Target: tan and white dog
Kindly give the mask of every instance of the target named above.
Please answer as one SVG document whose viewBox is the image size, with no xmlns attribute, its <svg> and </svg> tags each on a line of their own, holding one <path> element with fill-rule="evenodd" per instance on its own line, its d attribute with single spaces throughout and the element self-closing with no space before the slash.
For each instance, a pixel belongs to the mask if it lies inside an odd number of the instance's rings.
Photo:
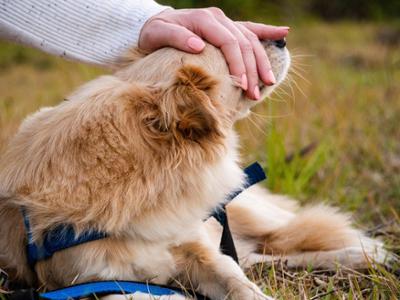
<svg viewBox="0 0 400 300">
<path fill-rule="evenodd" d="M 14 278 L 31 284 L 35 282 L 51 289 L 93 280 L 137 280 L 165 284 L 178 281 L 213 299 L 267 299 L 261 290 L 246 277 L 242 269 L 229 257 L 218 250 L 221 228 L 213 218 L 203 222 L 230 192 L 240 187 L 244 179 L 238 155 L 238 138 L 233 129 L 234 122 L 246 116 L 250 108 L 258 103 L 245 98 L 235 79 L 231 77 L 224 59 L 219 50 L 209 45 L 201 55 L 191 55 L 167 47 L 145 56 L 134 52 L 114 75 L 100 77 L 84 85 L 58 106 L 42 109 L 25 120 L 2 157 L 0 171 L 0 267 L 8 271 Z M 240 194 L 226 209 L 242 267 L 283 258 L 290 267 L 311 265 L 315 267 L 332 268 L 338 263 L 355 268 L 365 268 L 372 259 L 382 263 L 386 255 L 381 242 L 367 238 L 364 234 L 350 226 L 348 217 L 331 208 L 322 205 L 301 209 L 294 200 L 272 194 L 257 185 Z M 77 233 L 90 229 L 106 232 L 109 237 L 57 252 L 52 258 L 37 263 L 33 273 L 28 267 L 25 248 L 27 242 L 20 207 L 25 207 L 32 223 L 34 237 L 39 244 L 44 232 L 60 224 L 72 224 Z M 264 45 L 278 83 L 273 86 L 261 86 L 263 98 L 269 95 L 286 77 L 291 62 L 288 50 L 268 41 Z"/>
</svg>

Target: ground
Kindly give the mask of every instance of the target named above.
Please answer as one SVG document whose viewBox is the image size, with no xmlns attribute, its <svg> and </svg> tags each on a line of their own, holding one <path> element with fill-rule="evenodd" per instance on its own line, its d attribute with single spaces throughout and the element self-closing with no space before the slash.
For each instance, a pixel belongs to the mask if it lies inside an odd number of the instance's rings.
<svg viewBox="0 0 400 300">
<path fill-rule="evenodd" d="M 259 160 L 268 171 L 267 186 L 274 192 L 289 194 L 299 199 L 303 204 L 319 201 L 336 205 L 354 214 L 354 225 L 384 240 L 388 249 L 400 255 L 400 130 L 398 126 L 400 118 L 400 24 L 309 23 L 293 26 L 288 41 L 288 47 L 293 54 L 294 66 L 291 75 L 291 80 L 270 99 L 258 107 L 249 119 L 238 124 L 243 143 L 243 155 L 245 162 Z M 47 56 L 36 51 L 5 43 L 0 43 L 0 150 L 25 116 L 42 106 L 53 105 L 65 98 L 76 86 L 106 71 Z M 375 266 L 362 273 L 338 267 L 337 271 L 314 270 L 311 265 L 307 270 L 287 270 L 283 262 L 270 269 L 259 265 L 249 272 L 250 276 L 269 293 L 280 299 L 400 299 L 399 265 L 394 265 L 390 268 Z"/>
</svg>

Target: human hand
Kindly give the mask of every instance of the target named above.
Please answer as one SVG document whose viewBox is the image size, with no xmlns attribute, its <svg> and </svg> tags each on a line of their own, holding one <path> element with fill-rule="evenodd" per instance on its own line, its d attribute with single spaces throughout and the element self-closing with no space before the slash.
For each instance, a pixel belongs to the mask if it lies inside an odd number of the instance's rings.
<svg viewBox="0 0 400 300">
<path fill-rule="evenodd" d="M 191 53 L 199 53 L 206 47 L 203 39 L 221 49 L 226 59 L 231 74 L 239 78 L 243 89 L 247 91 L 247 96 L 252 99 L 258 100 L 260 96 L 260 91 L 258 86 L 259 78 L 267 85 L 273 85 L 276 80 L 272 72 L 270 62 L 260 41 L 265 39 L 276 40 L 282 39 L 289 33 L 289 27 L 280 27 L 249 22 L 235 22 L 228 18 L 220 8 L 211 7 L 202 9 L 167 9 L 149 19 L 142 28 L 139 40 L 139 48 L 152 51 L 165 46 L 170 46 Z"/>
</svg>

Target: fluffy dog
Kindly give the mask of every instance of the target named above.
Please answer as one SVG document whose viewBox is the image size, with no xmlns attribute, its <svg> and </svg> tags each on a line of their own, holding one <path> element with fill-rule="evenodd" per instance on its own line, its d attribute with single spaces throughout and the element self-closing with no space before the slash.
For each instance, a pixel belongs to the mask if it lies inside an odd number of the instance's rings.
<svg viewBox="0 0 400 300">
<path fill-rule="evenodd" d="M 31 284 L 35 281 L 51 289 L 93 280 L 135 280 L 166 284 L 172 280 L 179 280 L 213 299 L 263 299 L 267 298 L 257 286 L 247 279 L 241 268 L 229 257 L 218 250 L 221 228 L 213 218 L 204 222 L 214 208 L 222 203 L 228 194 L 243 184 L 244 176 L 239 163 L 238 138 L 233 129 L 235 121 L 246 116 L 250 108 L 258 102 L 245 99 L 236 79 L 231 77 L 224 59 L 219 50 L 209 45 L 201 55 L 191 55 L 167 47 L 146 56 L 133 51 L 122 63 L 115 75 L 104 76 L 87 83 L 56 107 L 42 109 L 25 120 L 2 157 L 0 173 L 0 267 L 6 269 L 14 278 Z M 256 186 L 247 190 L 226 207 L 242 268 L 258 262 L 273 262 L 275 258 L 284 258 L 290 266 L 334 267 L 336 263 L 358 268 L 365 268 L 371 259 L 383 262 L 385 253 L 380 242 L 368 238 L 350 226 L 348 217 L 331 208 L 323 206 L 299 209 L 294 201 L 282 196 L 273 195 Z M 39 244 L 45 231 L 62 224 L 71 224 L 77 233 L 92 229 L 107 233 L 107 238 L 80 245 L 58 252 L 51 258 L 37 263 L 34 272 L 28 267 L 25 248 L 27 241 L 21 213 L 21 206 L 27 211 L 32 224 L 32 235 Z M 278 83 L 270 87 L 259 84 L 264 98 L 285 79 L 290 63 L 289 51 L 268 40 L 264 45 Z"/>
</svg>

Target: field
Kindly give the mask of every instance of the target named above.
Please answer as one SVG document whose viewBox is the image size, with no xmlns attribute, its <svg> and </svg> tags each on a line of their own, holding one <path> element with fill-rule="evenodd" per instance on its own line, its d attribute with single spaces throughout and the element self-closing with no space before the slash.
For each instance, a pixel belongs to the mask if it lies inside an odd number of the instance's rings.
<svg viewBox="0 0 400 300">
<path fill-rule="evenodd" d="M 304 25 L 293 26 L 288 41 L 288 48 L 292 50 L 294 62 L 290 81 L 271 98 L 255 109 L 250 118 L 238 124 L 243 143 L 243 159 L 248 162 L 256 160 L 260 161 L 268 171 L 268 187 L 275 192 L 288 194 L 298 198 L 304 204 L 316 201 L 333 204 L 353 213 L 356 226 L 384 240 L 388 249 L 400 255 L 400 97 L 400 24 L 340 23 L 330 24 L 310 22 Z M 0 43 L 0 150 L 25 116 L 41 107 L 58 103 L 80 84 L 106 71 L 51 57 L 36 51 L 5 43 Z M 375 265 L 363 273 L 338 267 L 336 272 L 315 271 L 311 266 L 306 270 L 288 270 L 283 263 L 270 268 L 259 266 L 250 271 L 250 275 L 269 293 L 280 299 L 400 299 L 400 266 L 395 264 L 390 268 Z"/>
</svg>

